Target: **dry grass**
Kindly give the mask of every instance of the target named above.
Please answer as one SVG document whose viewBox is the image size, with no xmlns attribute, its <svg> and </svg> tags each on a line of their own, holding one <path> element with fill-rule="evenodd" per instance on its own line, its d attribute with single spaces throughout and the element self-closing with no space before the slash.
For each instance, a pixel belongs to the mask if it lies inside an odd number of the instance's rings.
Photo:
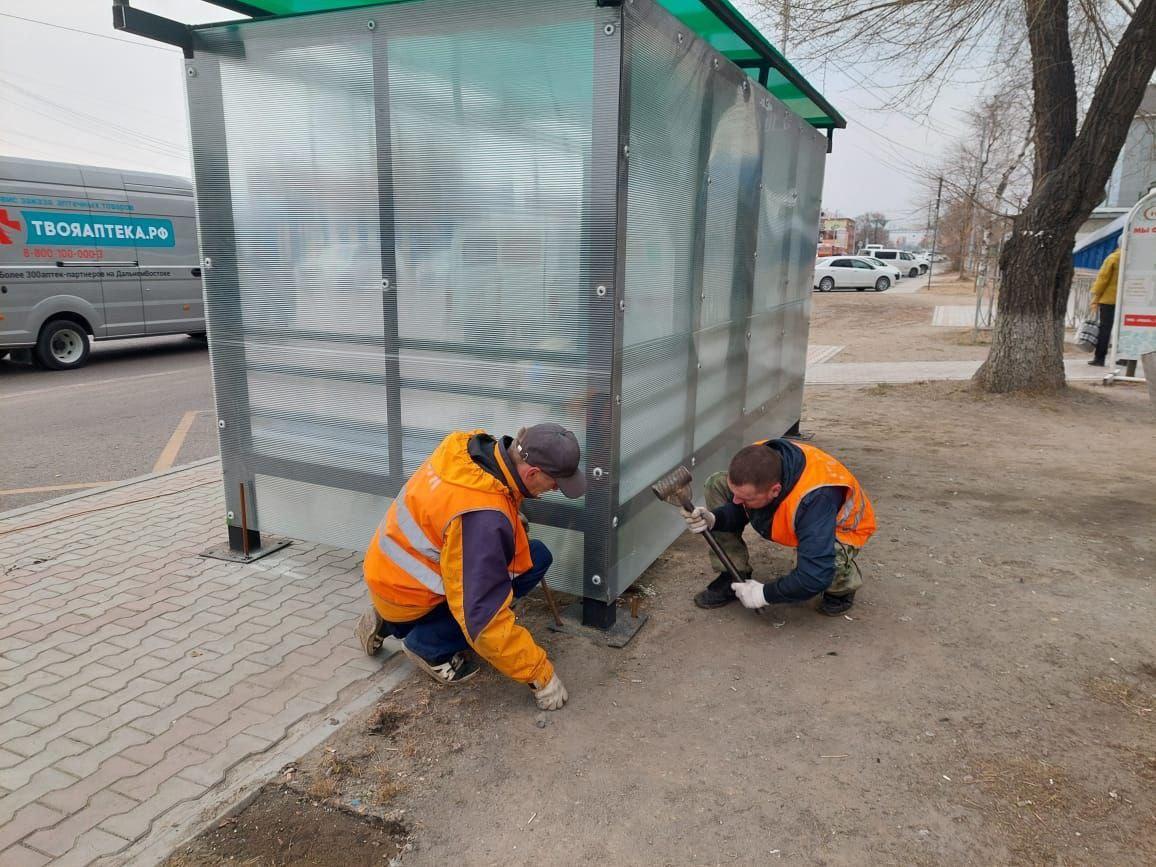
<svg viewBox="0 0 1156 867">
<path fill-rule="evenodd" d="M 1120 806 L 1120 799 L 1109 796 L 1092 795 L 1070 779 L 1061 767 L 1041 760 L 1024 757 L 987 760 L 976 768 L 975 781 L 987 796 L 987 804 L 965 801 L 984 813 L 991 823 L 1007 835 L 1010 848 L 1020 862 L 1030 864 L 1050 864 L 1058 861 L 1060 849 L 1082 845 L 1080 838 L 1105 831 L 1104 819 Z"/>
<path fill-rule="evenodd" d="M 1152 719 L 1151 715 L 1156 707 L 1156 698 L 1141 691 L 1121 681 L 1107 677 L 1096 677 L 1086 681 L 1086 686 L 1093 697 L 1104 703 L 1121 707 L 1144 718 Z"/>
<path fill-rule="evenodd" d="M 405 786 L 395 780 L 391 771 L 383 764 L 378 764 L 372 771 L 377 781 L 370 795 L 370 800 L 378 806 L 386 806 L 404 790 Z"/>
<path fill-rule="evenodd" d="M 324 800 L 335 797 L 339 794 L 340 790 L 338 782 L 334 778 L 326 776 L 315 779 L 306 791 L 309 796 L 318 800 Z"/>
</svg>

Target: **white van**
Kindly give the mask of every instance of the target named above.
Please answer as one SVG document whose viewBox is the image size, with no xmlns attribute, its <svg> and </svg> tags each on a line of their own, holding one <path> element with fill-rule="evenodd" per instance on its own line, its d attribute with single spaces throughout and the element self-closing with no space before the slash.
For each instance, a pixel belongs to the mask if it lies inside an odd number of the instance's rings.
<svg viewBox="0 0 1156 867">
<path fill-rule="evenodd" d="M 916 277 L 928 270 L 928 266 L 922 262 L 913 254 L 909 252 L 892 248 L 885 248 L 875 245 L 867 245 L 862 252 L 862 255 L 867 255 L 885 262 L 898 268 L 903 275 L 909 277 Z"/>
<path fill-rule="evenodd" d="M 180 177 L 0 156 L 0 356 L 23 351 L 42 367 L 59 370 L 78 368 L 87 363 L 92 339 L 98 340 L 185 333 L 202 338 L 206 331 L 192 185 Z"/>
</svg>

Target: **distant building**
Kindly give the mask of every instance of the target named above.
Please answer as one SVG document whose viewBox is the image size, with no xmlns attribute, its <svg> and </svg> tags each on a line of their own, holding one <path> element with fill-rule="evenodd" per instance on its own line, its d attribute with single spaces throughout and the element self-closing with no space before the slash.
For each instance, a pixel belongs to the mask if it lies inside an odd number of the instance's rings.
<svg viewBox="0 0 1156 867">
<path fill-rule="evenodd" d="M 820 222 L 820 234 L 818 248 L 818 256 L 842 255 L 855 252 L 855 220 L 851 218 L 822 216 Z"/>
<path fill-rule="evenodd" d="M 1156 84 L 1150 84 L 1132 123 L 1108 184 L 1104 201 L 1095 209 L 1076 234 L 1076 247 L 1078 251 L 1088 248 L 1081 267 L 1096 267 L 1117 245 L 1123 218 L 1137 201 L 1146 194 L 1151 184 L 1156 183 Z"/>
<path fill-rule="evenodd" d="M 1150 184 L 1156 182 L 1156 84 L 1149 84 L 1139 109 L 1131 124 L 1126 140 L 1110 179 L 1104 207 L 1129 209 L 1147 193 Z"/>
</svg>

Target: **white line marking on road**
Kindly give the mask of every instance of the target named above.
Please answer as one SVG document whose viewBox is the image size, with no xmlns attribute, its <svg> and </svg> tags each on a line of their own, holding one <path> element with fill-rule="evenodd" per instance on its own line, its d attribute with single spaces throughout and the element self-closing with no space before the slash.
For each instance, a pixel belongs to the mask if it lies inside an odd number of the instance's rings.
<svg viewBox="0 0 1156 867">
<path fill-rule="evenodd" d="M 202 370 L 189 371 L 170 371 L 76 383 L 22 391 L 0 398 L 4 402 L 9 402 L 18 399 L 61 390 L 92 387 L 110 384 L 116 384 L 138 380 L 167 376 L 177 376 L 190 374 L 203 375 Z"/>
<path fill-rule="evenodd" d="M 168 469 L 173 465 L 189 431 L 200 411 L 187 411 L 182 417 L 176 428 L 154 466 L 152 472 L 161 472 Z"/>
</svg>

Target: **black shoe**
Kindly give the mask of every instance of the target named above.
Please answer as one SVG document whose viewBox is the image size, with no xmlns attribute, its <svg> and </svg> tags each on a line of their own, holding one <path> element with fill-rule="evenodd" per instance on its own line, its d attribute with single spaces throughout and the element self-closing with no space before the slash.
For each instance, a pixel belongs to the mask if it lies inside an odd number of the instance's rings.
<svg viewBox="0 0 1156 867">
<path fill-rule="evenodd" d="M 1095 366 L 1102 367 L 1106 366 L 1105 360 L 1092 359 L 1087 363 L 1091 366 Z"/>
<path fill-rule="evenodd" d="M 841 615 L 845 613 L 853 607 L 855 592 L 839 596 L 824 592 L 820 600 L 817 611 L 822 614 L 833 617 Z"/>
<path fill-rule="evenodd" d="M 464 653 L 460 652 L 454 654 L 447 659 L 437 662 L 424 659 L 407 647 L 402 646 L 405 654 L 436 682 L 443 685 L 457 685 L 469 680 L 477 674 L 480 669 L 477 663 Z"/>
<path fill-rule="evenodd" d="M 731 584 L 735 581 L 728 571 L 723 571 L 702 591 L 695 595 L 694 602 L 699 608 L 710 609 L 724 606 L 737 599 L 735 592 L 731 588 Z M 745 578 L 749 578 L 751 573 L 740 573 Z"/>
</svg>

